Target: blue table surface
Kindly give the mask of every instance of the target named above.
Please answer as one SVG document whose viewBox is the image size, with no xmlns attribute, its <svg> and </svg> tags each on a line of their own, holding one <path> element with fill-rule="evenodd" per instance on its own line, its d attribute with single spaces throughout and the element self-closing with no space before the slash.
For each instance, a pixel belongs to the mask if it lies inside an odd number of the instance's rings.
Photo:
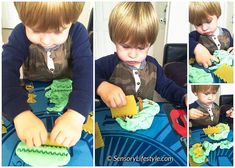
<svg viewBox="0 0 235 168">
<path fill-rule="evenodd" d="M 180 141 L 180 137 L 172 128 L 168 120 L 168 118 L 163 108 L 163 103 L 160 103 L 160 112 L 156 115 L 150 128 L 146 130 L 139 130 L 135 132 L 130 132 L 122 129 L 114 119 L 112 119 L 110 110 L 106 107 L 102 107 L 96 108 L 96 122 L 98 122 L 104 142 L 105 146 L 101 148 L 95 149 L 95 164 L 98 166 L 155 166 L 159 165 L 170 166 L 186 166 L 187 164 L 186 154 L 184 150 Z M 159 157 L 160 161 L 155 159 L 155 160 L 150 161 L 151 158 L 156 158 Z M 145 161 L 138 158 L 146 157 Z M 132 160 L 134 156 L 136 159 Z"/>
<path fill-rule="evenodd" d="M 4 118 L 3 118 L 5 125 L 7 129 L 7 133 L 2 136 L 2 166 L 28 166 L 16 155 L 15 150 L 17 146 L 20 141 L 16 134 L 16 132 L 13 124 Z M 80 141 L 74 146 L 69 149 L 69 152 L 71 156 L 71 159 L 67 166 L 92 166 L 93 164 L 93 136 L 83 131 L 82 134 Z M 34 104 L 31 104 L 33 111 L 44 123 L 48 131 L 50 132 L 53 127 L 55 119 L 60 115 L 57 113 L 50 113 L 46 112 L 46 108 L 48 107 L 48 101 L 46 97 L 45 99 L 45 92 L 44 88 L 50 84 L 51 83 L 38 82 L 34 82 L 34 92 L 36 95 L 36 101 L 38 101 Z"/>
<path fill-rule="evenodd" d="M 233 147 L 229 149 L 221 149 L 218 147 L 215 151 L 211 151 L 208 157 L 208 162 L 203 165 L 204 166 L 232 166 L 233 164 Z M 192 129 L 191 136 L 191 138 L 189 138 L 189 145 L 191 148 L 193 144 L 198 143 L 203 143 L 204 141 L 208 141 L 212 143 L 214 143 L 226 140 L 227 139 L 225 139 L 218 141 L 211 140 L 207 135 L 205 135 L 201 127 L 196 129 Z M 233 130 L 230 130 L 227 140 L 232 142 L 233 140 Z"/>
</svg>

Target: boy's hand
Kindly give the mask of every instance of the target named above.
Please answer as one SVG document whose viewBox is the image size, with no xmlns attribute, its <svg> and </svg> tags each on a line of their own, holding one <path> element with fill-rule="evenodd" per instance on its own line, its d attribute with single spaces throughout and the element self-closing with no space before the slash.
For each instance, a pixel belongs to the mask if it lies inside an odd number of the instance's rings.
<svg viewBox="0 0 235 168">
<path fill-rule="evenodd" d="M 197 119 L 203 117 L 203 112 L 197 109 L 193 108 L 189 110 L 189 119 Z"/>
<path fill-rule="evenodd" d="M 234 118 L 233 117 L 233 106 L 232 108 L 226 111 L 226 117 Z"/>
<path fill-rule="evenodd" d="M 125 96 L 125 94 L 121 88 L 115 85 L 105 81 L 99 85 L 97 89 L 97 93 L 108 107 L 111 108 L 115 108 L 125 106 L 127 104 Z"/>
<path fill-rule="evenodd" d="M 194 51 L 196 62 L 200 65 L 201 65 L 205 68 L 209 68 L 207 67 L 211 66 L 211 61 L 214 61 L 219 62 L 218 58 L 214 57 L 216 56 L 211 55 L 207 48 L 202 45 L 200 43 L 195 47 Z"/>
<path fill-rule="evenodd" d="M 19 114 L 14 118 L 14 122 L 17 134 L 20 140 L 24 142 L 30 148 L 34 146 L 39 146 L 45 143 L 47 139 L 47 135 L 48 137 L 47 131 L 42 121 L 30 111 L 28 110 Z"/>
<path fill-rule="evenodd" d="M 54 128 L 53 128 L 51 132 L 50 137 L 51 142 L 56 142 L 64 146 L 69 147 L 73 146 L 80 140 L 82 129 L 83 124 L 85 120 L 85 117 L 79 113 L 71 109 L 68 109 L 65 113 L 56 119 Z"/>
</svg>

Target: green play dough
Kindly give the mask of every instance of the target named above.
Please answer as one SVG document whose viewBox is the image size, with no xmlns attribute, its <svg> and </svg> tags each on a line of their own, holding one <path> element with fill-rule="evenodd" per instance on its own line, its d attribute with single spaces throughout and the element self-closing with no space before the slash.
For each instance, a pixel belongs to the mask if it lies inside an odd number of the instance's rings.
<svg viewBox="0 0 235 168">
<path fill-rule="evenodd" d="M 47 107 L 47 111 L 52 112 L 60 112 L 64 109 L 68 102 L 69 94 L 71 93 L 72 89 L 72 81 L 69 79 L 62 79 L 58 80 L 53 80 L 52 84 L 44 89 L 48 91 L 45 94 L 45 98 L 46 96 L 49 100 L 49 102 L 54 104 L 54 106 L 52 107 Z"/>
<path fill-rule="evenodd" d="M 65 165 L 69 162 L 70 158 L 70 155 L 67 148 L 66 147 L 62 147 L 48 146 L 44 145 L 39 147 L 35 147 L 29 148 L 22 142 L 20 142 L 17 147 L 16 149 L 16 153 L 18 157 L 22 159 L 26 164 L 33 166 L 61 166 Z"/>
<path fill-rule="evenodd" d="M 191 148 L 190 147 L 189 154 L 192 158 L 192 159 L 194 162 L 199 164 L 205 162 L 207 156 L 203 153 L 203 155 L 196 157 L 196 155 L 194 149 L 195 148 Z"/>
<path fill-rule="evenodd" d="M 211 62 L 215 64 L 214 66 L 210 66 L 209 68 L 210 70 L 214 70 L 218 69 L 221 65 L 226 64 L 230 65 L 231 67 L 233 64 L 234 55 L 228 52 L 229 51 L 221 50 L 215 50 L 213 54 L 213 56 L 214 56 L 218 57 L 220 61 L 218 62 L 220 63 L 215 62 Z"/>
<path fill-rule="evenodd" d="M 230 149 L 233 145 L 233 143 L 227 140 L 220 142 L 220 149 Z"/>
<path fill-rule="evenodd" d="M 137 105 L 138 114 L 132 117 L 133 118 L 126 117 L 125 119 L 123 118 L 116 118 L 116 120 L 123 129 L 130 131 L 135 131 L 141 129 L 146 129 L 150 128 L 153 121 L 155 115 L 159 113 L 160 109 L 159 105 L 153 101 L 146 99 L 144 99 L 143 102 L 143 110 L 139 111 L 139 106 Z"/>
<path fill-rule="evenodd" d="M 197 68 L 190 65 L 189 66 L 189 81 L 192 83 L 213 83 L 213 78 L 211 74 L 209 73 L 208 73 L 202 69 Z"/>
<path fill-rule="evenodd" d="M 221 143 L 211 143 L 207 141 L 204 141 L 202 145 L 204 149 L 204 154 L 207 156 L 209 156 L 210 151 L 214 151 L 220 144 Z"/>
<path fill-rule="evenodd" d="M 213 140 L 217 140 L 226 139 L 229 133 L 230 129 L 228 125 L 229 124 L 220 123 L 218 124 L 214 127 L 218 127 L 221 131 L 220 133 L 216 134 L 208 135 L 209 138 Z"/>
</svg>

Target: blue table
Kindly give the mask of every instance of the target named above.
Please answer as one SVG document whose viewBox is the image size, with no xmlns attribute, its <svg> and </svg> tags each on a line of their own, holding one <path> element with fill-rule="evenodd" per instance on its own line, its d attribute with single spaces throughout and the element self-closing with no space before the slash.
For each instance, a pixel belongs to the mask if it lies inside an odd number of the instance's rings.
<svg viewBox="0 0 235 168">
<path fill-rule="evenodd" d="M 20 141 L 16 134 L 16 132 L 13 124 L 4 118 L 3 118 L 5 125 L 7 129 L 7 133 L 2 136 L 2 166 L 28 166 L 16 155 L 15 150 L 17 146 Z M 82 134 L 80 141 L 74 146 L 69 149 L 69 152 L 71 156 L 71 159 L 67 166 L 92 166 L 93 164 L 93 136 L 83 131 Z M 45 97 L 45 92 L 44 88 L 50 84 L 48 83 L 34 82 L 34 88 L 35 86 L 34 92 L 37 96 L 36 98 L 37 102 L 36 103 L 31 105 L 32 108 L 34 112 L 44 123 L 48 131 L 50 132 L 53 127 L 54 123 L 54 122 L 59 115 L 57 114 L 59 113 L 48 113 L 47 114 L 46 109 L 48 105 L 48 101 Z"/>
<path fill-rule="evenodd" d="M 160 103 L 160 112 L 155 117 L 152 125 L 149 129 L 145 130 L 139 130 L 135 132 L 130 132 L 122 129 L 114 119 L 112 119 L 110 110 L 106 107 L 102 106 L 96 108 L 96 122 L 98 122 L 104 142 L 105 146 L 101 148 L 95 149 L 95 162 L 96 166 L 155 166 L 159 165 L 170 166 L 186 166 L 187 164 L 186 154 L 184 150 L 180 141 L 180 137 L 172 128 L 169 122 L 166 114 L 163 109 L 163 105 L 164 104 Z"/>
<path fill-rule="evenodd" d="M 208 157 L 208 162 L 207 162 L 202 166 L 232 166 L 233 164 L 233 147 L 229 149 L 221 149 L 218 147 L 215 151 L 211 151 Z M 193 144 L 198 143 L 203 143 L 204 141 L 208 141 L 212 143 L 219 142 L 221 141 L 217 141 L 212 140 L 206 135 L 204 134 L 203 130 L 198 128 L 199 129 L 193 129 L 191 133 L 191 137 L 189 140 L 189 144 L 191 148 Z M 231 129 L 227 139 L 228 140 L 232 142 L 233 140 L 233 132 Z M 224 140 L 220 140 L 222 141 Z"/>
</svg>

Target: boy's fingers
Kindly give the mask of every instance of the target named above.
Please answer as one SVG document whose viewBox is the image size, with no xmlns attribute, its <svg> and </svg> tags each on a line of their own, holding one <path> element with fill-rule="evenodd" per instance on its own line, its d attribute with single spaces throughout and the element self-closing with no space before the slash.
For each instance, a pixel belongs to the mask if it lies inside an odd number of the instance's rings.
<svg viewBox="0 0 235 168">
<path fill-rule="evenodd" d="M 33 142 L 34 146 L 38 146 L 36 147 L 41 146 L 42 142 L 41 141 L 40 132 L 39 134 L 33 137 Z"/>
<path fill-rule="evenodd" d="M 69 144 L 70 146 L 71 140 L 72 139 L 66 138 L 65 139 L 63 143 L 62 142 L 63 146 L 68 147 L 70 147 Z"/>
<path fill-rule="evenodd" d="M 69 147 L 76 145 L 76 144 L 78 140 L 77 139 L 73 139 L 69 145 Z"/>
<path fill-rule="evenodd" d="M 119 94 L 122 104 L 121 105 L 123 106 L 127 104 L 125 94 L 123 92 Z"/>
<path fill-rule="evenodd" d="M 43 144 L 45 143 L 48 137 L 48 134 L 46 130 L 44 130 L 40 132 L 40 137 L 42 145 Z"/>
<path fill-rule="evenodd" d="M 219 62 L 219 61 L 218 57 L 212 56 L 211 57 L 211 61 Z"/>
<path fill-rule="evenodd" d="M 204 68 L 208 68 L 208 63 L 204 63 L 202 64 Z"/>
<path fill-rule="evenodd" d="M 26 144 L 28 148 L 32 148 L 34 146 L 33 143 L 33 139 L 31 138 L 27 138 L 26 140 Z"/>
<path fill-rule="evenodd" d="M 66 139 L 66 138 L 61 131 L 56 138 L 55 141 L 59 144 L 63 144 L 63 143 Z"/>
<path fill-rule="evenodd" d="M 55 125 L 51 132 L 50 136 L 50 140 L 51 142 L 55 142 L 57 137 L 59 134 L 61 130 Z"/>
</svg>

